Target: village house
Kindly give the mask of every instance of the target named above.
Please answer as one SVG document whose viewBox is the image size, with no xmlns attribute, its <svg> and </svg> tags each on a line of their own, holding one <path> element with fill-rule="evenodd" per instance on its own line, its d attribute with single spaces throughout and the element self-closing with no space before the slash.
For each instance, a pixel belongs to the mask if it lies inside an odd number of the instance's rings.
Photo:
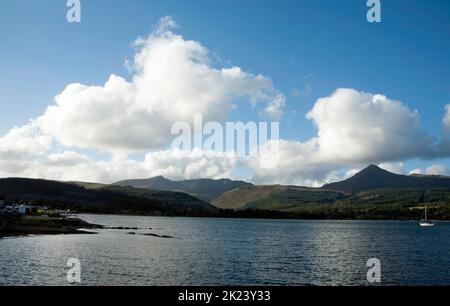
<svg viewBox="0 0 450 306">
<path fill-rule="evenodd" d="M 4 200 L 0 198 L 0 215 L 4 215 L 19 214 L 24 216 L 26 215 L 33 214 L 38 212 L 38 210 L 46 210 L 49 208 L 46 206 L 40 206 L 28 204 L 27 205 L 15 204 L 6 204 Z"/>
<path fill-rule="evenodd" d="M 37 213 L 39 209 L 46 210 L 47 210 L 47 206 L 43 206 L 27 205 L 19 205 L 21 206 L 16 206 L 17 212 L 21 215 L 28 215 L 32 213 Z"/>
</svg>

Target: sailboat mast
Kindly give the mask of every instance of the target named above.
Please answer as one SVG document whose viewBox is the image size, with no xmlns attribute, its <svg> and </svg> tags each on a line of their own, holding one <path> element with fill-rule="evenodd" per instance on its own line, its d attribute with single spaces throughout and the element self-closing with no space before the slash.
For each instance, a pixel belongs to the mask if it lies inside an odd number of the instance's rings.
<svg viewBox="0 0 450 306">
<path fill-rule="evenodd" d="M 427 207 L 425 204 L 425 221 L 427 221 Z"/>
</svg>

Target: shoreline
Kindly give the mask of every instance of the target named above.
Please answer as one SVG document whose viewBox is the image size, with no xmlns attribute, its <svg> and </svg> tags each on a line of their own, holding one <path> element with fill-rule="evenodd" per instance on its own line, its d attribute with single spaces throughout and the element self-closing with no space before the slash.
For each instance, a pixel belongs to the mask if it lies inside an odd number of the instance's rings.
<svg viewBox="0 0 450 306">
<path fill-rule="evenodd" d="M 251 220 L 296 221 L 328 221 L 383 222 L 419 222 L 419 220 L 395 219 L 335 219 L 281 218 L 261 218 L 209 217 L 175 216 L 142 215 L 130 214 L 111 214 L 89 213 L 72 213 L 71 217 L 45 218 L 38 216 L 29 216 L 22 218 L 8 221 L 7 225 L 0 231 L 0 238 L 17 237 L 23 237 L 37 235 L 63 235 L 82 234 L 86 235 L 99 233 L 88 230 L 103 229 L 111 229 L 103 225 L 92 224 L 80 218 L 84 215 L 142 217 L 182 218 L 204 219 L 229 220 Z M 448 220 L 435 220 L 439 223 L 448 223 Z"/>
<path fill-rule="evenodd" d="M 140 217 L 147 217 L 170 218 L 177 218 L 200 219 L 233 220 L 270 220 L 277 221 L 275 220 L 284 221 L 357 221 L 380 222 L 419 222 L 422 220 L 416 219 L 394 219 L 390 218 L 382 219 L 376 219 L 340 218 L 342 219 L 336 218 L 293 218 L 284 217 L 286 218 L 266 217 L 236 217 L 214 216 L 170 216 L 162 215 L 140 214 L 123 214 L 101 213 L 79 212 L 75 212 L 70 215 L 77 216 L 89 215 L 98 216 L 117 216 Z M 432 220 L 441 223 L 450 223 L 450 220 Z"/>
<path fill-rule="evenodd" d="M 6 225 L 0 232 L 0 238 L 36 235 L 57 235 L 64 234 L 62 235 L 77 234 L 97 234 L 96 232 L 86 231 L 89 230 L 105 228 L 102 225 L 92 224 L 85 221 L 79 218 L 69 218 L 65 217 L 55 218 L 47 218 L 28 216 L 23 218 L 8 220 Z"/>
</svg>

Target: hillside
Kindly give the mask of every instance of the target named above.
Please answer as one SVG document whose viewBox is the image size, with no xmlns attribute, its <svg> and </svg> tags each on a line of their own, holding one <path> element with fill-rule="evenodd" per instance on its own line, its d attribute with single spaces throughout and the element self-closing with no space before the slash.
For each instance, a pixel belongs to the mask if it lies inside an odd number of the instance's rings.
<svg viewBox="0 0 450 306">
<path fill-rule="evenodd" d="M 357 193 L 369 190 L 383 188 L 443 188 L 450 189 L 450 178 L 439 176 L 411 176 L 395 174 L 380 168 L 374 165 L 371 165 L 352 177 L 343 181 L 327 184 L 323 186 L 324 189 L 341 191 L 353 193 Z"/>
<path fill-rule="evenodd" d="M 245 186 L 225 193 L 213 201 L 212 204 L 220 208 L 243 209 L 249 209 L 272 210 L 288 212 L 294 212 L 308 208 L 313 206 L 328 205 L 336 201 L 345 197 L 345 193 L 313 188 L 290 186 L 272 185 L 270 186 Z"/>
<path fill-rule="evenodd" d="M 227 179 L 221 179 L 217 180 L 209 179 L 197 179 L 178 181 L 169 180 L 161 176 L 146 179 L 126 180 L 114 183 L 113 185 L 118 186 L 126 187 L 145 188 L 155 190 L 184 192 L 205 201 L 209 202 L 226 192 L 244 186 L 252 186 L 248 183 L 243 181 L 235 181 Z"/>
<path fill-rule="evenodd" d="M 430 217 L 447 221 L 450 217 L 450 178 L 439 176 L 412 176 L 398 175 L 381 169 L 375 166 L 370 166 L 348 180 L 326 185 L 321 188 L 313 188 L 275 185 L 265 186 L 247 186 L 226 192 L 211 203 L 217 207 L 237 210 L 246 209 L 253 209 L 274 211 L 294 214 L 297 218 L 331 219 L 413 219 L 417 220 L 423 217 L 423 204 L 428 204 Z"/>
<path fill-rule="evenodd" d="M 254 209 L 291 214 L 292 218 L 309 219 L 367 219 L 374 220 L 378 219 L 417 220 L 423 218 L 423 205 L 427 204 L 429 208 L 429 217 L 441 220 L 450 220 L 450 190 L 435 188 L 384 188 L 361 192 L 353 195 L 344 193 L 320 189 L 285 186 L 255 186 L 253 187 L 245 187 L 230 191 L 213 201 L 214 205 L 221 208 L 230 208 L 238 211 L 242 209 Z"/>
<path fill-rule="evenodd" d="M 336 206 L 341 207 L 348 207 L 352 206 L 361 208 L 385 206 L 406 207 L 415 207 L 420 206 L 426 203 L 432 206 L 441 205 L 448 205 L 450 202 L 450 190 L 437 188 L 382 188 L 361 192 L 346 198 L 336 203 Z"/>
<path fill-rule="evenodd" d="M 157 191 L 142 189 L 120 187 L 118 186 L 98 186 L 94 189 L 88 189 L 73 183 L 66 183 L 37 179 L 13 178 L 0 179 L 0 197 L 4 198 L 8 201 L 30 201 L 37 204 L 44 204 L 53 208 L 74 210 L 82 212 L 109 213 L 130 213 L 145 214 L 168 215 L 203 215 L 207 212 L 217 210 L 213 206 L 190 195 L 177 192 Z"/>
<path fill-rule="evenodd" d="M 441 220 L 450 220 L 450 197 L 449 178 L 438 176 L 408 176 L 394 174 L 374 166 L 370 166 L 351 178 L 344 181 L 326 185 L 321 188 L 313 188 L 293 186 L 271 185 L 257 186 L 243 182 L 227 180 L 192 180 L 177 182 L 158 177 L 147 180 L 139 180 L 122 182 L 112 185 L 78 182 L 61 182 L 18 178 L 0 179 L 0 197 L 10 202 L 31 202 L 61 209 L 71 209 L 79 212 L 146 215 L 263 218 L 335 219 L 380 219 L 417 220 L 423 217 L 423 206 L 427 203 L 429 217 Z M 186 193 L 175 191 L 165 191 L 142 188 L 149 185 L 158 188 L 169 188 L 175 190 L 183 188 L 193 193 L 198 193 L 209 199 L 225 190 L 227 190 L 212 200 L 213 205 Z M 137 187 L 122 187 L 131 184 Z"/>
</svg>

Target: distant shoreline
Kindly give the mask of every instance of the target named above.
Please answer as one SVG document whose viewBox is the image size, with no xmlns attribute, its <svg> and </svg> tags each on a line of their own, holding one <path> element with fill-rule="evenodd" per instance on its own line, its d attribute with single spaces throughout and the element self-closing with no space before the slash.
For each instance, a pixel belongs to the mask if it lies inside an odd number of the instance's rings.
<svg viewBox="0 0 450 306">
<path fill-rule="evenodd" d="M 118 216 L 141 217 L 150 217 L 173 218 L 181 218 L 204 219 L 224 219 L 247 220 L 278 220 L 319 221 L 378 221 L 407 222 L 419 222 L 419 219 L 378 219 L 371 219 L 343 218 L 340 219 L 336 218 L 310 218 L 288 217 L 241 217 L 231 216 L 227 217 L 223 216 L 202 216 L 176 215 L 138 214 L 124 213 L 120 214 L 114 213 L 100 213 L 80 212 L 76 212 L 71 215 L 78 216 L 86 215 L 111 216 Z M 449 223 L 450 220 L 432 220 L 441 223 Z"/>
</svg>

